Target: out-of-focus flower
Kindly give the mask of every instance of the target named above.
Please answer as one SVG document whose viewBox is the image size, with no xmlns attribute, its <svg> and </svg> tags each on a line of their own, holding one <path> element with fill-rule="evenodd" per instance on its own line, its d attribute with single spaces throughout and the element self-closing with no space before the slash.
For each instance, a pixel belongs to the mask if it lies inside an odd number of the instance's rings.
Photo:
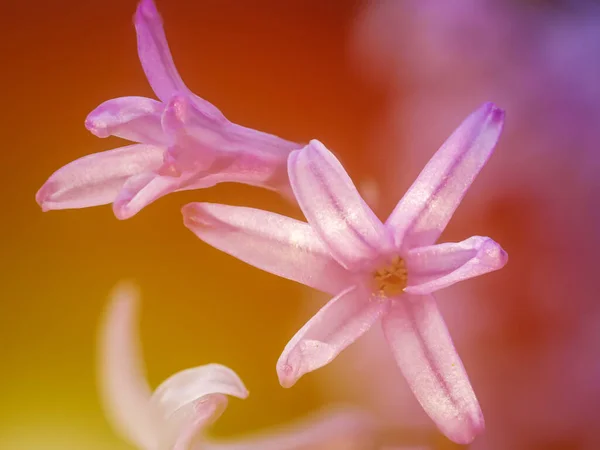
<svg viewBox="0 0 600 450">
<path fill-rule="evenodd" d="M 167 379 L 152 394 L 145 378 L 137 330 L 137 290 L 131 285 L 121 284 L 114 290 L 110 304 L 100 330 L 99 351 L 99 381 L 102 400 L 110 421 L 122 436 L 142 450 L 186 450 L 190 449 L 239 450 L 360 450 L 374 448 L 374 432 L 373 423 L 369 416 L 356 410 L 343 410 L 323 412 L 299 423 L 286 426 L 267 434 L 251 436 L 237 441 L 214 442 L 205 437 L 204 430 L 222 414 L 227 405 L 227 395 L 246 399 L 248 392 L 239 377 L 230 368 L 217 364 L 210 364 L 181 371 Z"/>
<path fill-rule="evenodd" d="M 138 54 L 149 83 L 160 101 L 142 97 L 123 97 L 110 100 L 97 107 L 86 119 L 86 127 L 98 137 L 116 136 L 139 143 L 108 151 L 89 155 L 67 164 L 52 175 L 37 193 L 36 200 L 44 210 L 79 208 L 112 203 L 115 215 L 120 219 L 129 218 L 154 201 L 170 192 L 210 187 L 221 182 L 238 182 L 267 188 L 289 194 L 289 186 L 286 173 L 286 163 L 289 152 L 302 146 L 268 134 L 229 122 L 216 107 L 191 92 L 183 82 L 176 69 L 168 47 L 161 19 L 152 0 L 141 0 L 134 19 L 138 43 Z"/>
<path fill-rule="evenodd" d="M 291 186 L 308 223 L 260 210 L 205 203 L 192 203 L 183 208 L 184 222 L 196 235 L 211 245 L 262 269 L 335 295 L 288 343 L 276 366 L 280 383 L 289 388 L 303 375 L 327 364 L 380 319 L 389 346 L 408 383 L 424 409 L 448 437 L 459 443 L 469 443 L 484 427 L 483 416 L 462 364 L 455 350 L 432 293 L 457 282 L 499 269 L 507 262 L 507 255 L 493 239 L 476 236 L 461 242 L 433 245 L 446 226 L 468 188 L 491 154 L 501 131 L 504 113 L 492 104 L 485 104 L 466 119 L 433 157 L 384 224 L 375 215 L 363 200 L 339 161 L 317 140 L 290 155 L 288 169 Z"/>
</svg>

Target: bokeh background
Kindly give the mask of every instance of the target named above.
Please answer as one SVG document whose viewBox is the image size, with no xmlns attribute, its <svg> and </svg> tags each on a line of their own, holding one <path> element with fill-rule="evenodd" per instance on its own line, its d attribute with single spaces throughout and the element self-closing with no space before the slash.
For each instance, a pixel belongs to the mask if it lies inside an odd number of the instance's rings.
<svg viewBox="0 0 600 450">
<path fill-rule="evenodd" d="M 233 121 L 303 143 L 317 137 L 336 153 L 383 219 L 434 151 L 469 112 L 488 99 L 507 109 L 507 127 L 493 158 L 475 183 L 442 239 L 459 240 L 474 234 L 490 235 L 507 249 L 511 260 L 504 270 L 446 290 L 437 297 L 486 415 L 487 432 L 473 443 L 473 449 L 600 449 L 600 292 L 597 281 L 598 228 L 600 87 L 600 24 L 597 5 L 590 1 L 467 0 L 459 2 L 405 0 L 372 2 L 341 0 L 201 0 L 157 0 L 175 61 L 188 87 L 220 108 Z M 82 126 L 87 113 L 106 99 L 128 95 L 153 96 L 137 59 L 133 24 L 134 0 L 28 2 L 0 1 L 3 106 L 1 117 L 4 150 L 0 153 L 3 199 L 0 320 L 0 449 L 130 449 L 112 432 L 101 411 L 95 388 L 95 332 L 110 289 L 123 277 L 134 281 L 142 288 L 142 334 L 150 382 L 155 385 L 179 369 L 219 361 L 237 371 L 252 393 L 246 401 L 233 401 L 213 429 L 215 436 L 233 436 L 301 417 L 335 400 L 369 407 L 391 429 L 390 438 L 399 444 L 425 442 L 438 449 L 458 448 L 440 436 L 412 399 L 375 330 L 326 368 L 304 379 L 291 391 L 278 387 L 274 364 L 287 341 L 324 300 L 293 283 L 259 271 L 205 245 L 183 227 L 179 210 L 186 202 L 202 200 L 259 207 L 299 217 L 299 211 L 274 194 L 245 186 L 229 185 L 167 196 L 124 223 L 115 219 L 109 207 L 41 213 L 33 195 L 52 172 L 75 158 L 121 145 L 118 139 L 96 139 Z"/>
</svg>

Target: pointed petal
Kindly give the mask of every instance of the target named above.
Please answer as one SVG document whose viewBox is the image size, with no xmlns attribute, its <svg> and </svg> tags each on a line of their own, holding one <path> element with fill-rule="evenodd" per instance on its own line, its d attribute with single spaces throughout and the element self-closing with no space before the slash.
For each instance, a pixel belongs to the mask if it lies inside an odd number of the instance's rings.
<svg viewBox="0 0 600 450">
<path fill-rule="evenodd" d="M 342 166 L 332 153 L 328 151 L 321 142 L 313 140 L 301 150 L 292 152 L 288 160 L 288 169 L 290 181 L 299 204 L 309 223 L 326 244 L 337 261 L 348 269 L 357 269 L 367 260 L 373 259 L 389 247 L 389 238 L 384 226 L 365 203 Z"/>
<path fill-rule="evenodd" d="M 387 226 L 393 231 L 397 247 L 401 246 L 405 249 L 430 245 L 435 242 L 446 226 L 476 176 L 490 157 L 498 139 L 504 122 L 504 112 L 491 103 L 487 103 L 469 116 L 448 139 L 430 160 L 406 194 L 400 201 L 386 222 Z"/>
<path fill-rule="evenodd" d="M 201 239 L 214 247 L 261 269 L 324 291 L 337 293 L 348 285 L 346 273 L 330 256 L 324 245 L 307 224 L 287 217 L 256 209 L 207 203 L 192 203 L 183 207 L 184 224 Z"/>
<path fill-rule="evenodd" d="M 143 449 L 154 449 L 158 438 L 157 432 L 160 422 L 157 416 L 153 415 L 149 405 L 151 395 L 146 380 L 140 348 L 137 325 L 137 311 L 138 293 L 134 286 L 122 284 L 114 289 L 110 303 L 100 329 L 99 342 L 99 386 L 102 402 L 110 421 L 120 434 L 131 443 Z"/>
<path fill-rule="evenodd" d="M 208 450 L 361 450 L 374 448 L 375 439 L 375 423 L 371 416 L 361 411 L 355 410 L 340 410 L 336 411 L 323 411 L 304 419 L 254 435 L 228 442 L 208 443 L 204 444 L 202 448 Z"/>
<path fill-rule="evenodd" d="M 116 197 L 118 193 L 128 178 L 143 172 L 151 171 L 159 168 L 163 159 L 163 149 L 149 145 L 136 144 L 109 151 L 88 155 L 72 162 L 56 171 L 39 190 L 36 195 L 36 200 L 44 211 L 59 209 L 80 208 L 111 203 Z"/>
<path fill-rule="evenodd" d="M 179 177 L 162 176 L 151 172 L 147 172 L 132 177 L 125 183 L 115 199 L 113 205 L 113 212 L 118 219 L 123 220 L 130 218 L 136 214 L 142 209 L 163 196 L 178 190 L 183 179 Z"/>
<path fill-rule="evenodd" d="M 444 321 L 438 309 L 433 295 L 417 296 L 405 294 L 393 301 L 390 311 L 382 319 L 385 337 L 400 368 L 417 399 L 427 413 L 448 438 L 459 444 L 468 444 L 484 429 L 484 421 L 482 413 L 462 363 L 454 347 Z"/>
<path fill-rule="evenodd" d="M 305 374 L 324 366 L 333 360 L 338 354 L 362 335 L 379 319 L 386 309 L 386 303 L 371 299 L 362 289 L 352 286 L 331 300 L 306 323 L 290 341 L 286 346 L 277 363 L 277 371 L 280 383 L 284 387 L 288 388 L 292 386 Z"/>
<path fill-rule="evenodd" d="M 459 243 L 448 243 L 411 249 L 406 255 L 406 260 L 409 276 L 409 286 L 405 287 L 405 292 L 420 295 L 428 294 L 458 282 L 500 269 L 508 262 L 508 255 L 498 243 L 487 237 L 474 236 Z"/>
<path fill-rule="evenodd" d="M 299 144 L 287 141 L 272 135 L 233 124 L 224 119 L 218 120 L 208 116 L 192 104 L 187 97 L 178 95 L 173 97 L 166 108 L 162 118 L 162 125 L 165 132 L 174 138 L 175 144 L 169 147 L 165 159 L 165 165 L 160 171 L 166 173 L 182 173 L 186 171 L 194 171 L 203 173 L 203 177 L 210 177 L 215 182 L 239 182 L 279 190 L 284 189 L 289 190 L 289 183 L 287 175 L 287 157 L 292 150 L 300 148 Z"/>
<path fill-rule="evenodd" d="M 151 406 L 159 412 L 166 425 L 161 430 L 160 442 L 162 448 L 187 449 L 202 430 L 211 424 L 222 414 L 227 404 L 227 395 L 243 398 L 248 397 L 248 392 L 241 380 L 233 370 L 218 364 L 209 364 L 176 373 L 161 384 L 152 395 Z"/>
<path fill-rule="evenodd" d="M 192 93 L 184 84 L 174 64 L 167 42 L 163 27 L 162 20 L 152 0 L 140 0 L 134 19 L 138 42 L 138 54 L 148 81 L 159 99 L 167 103 L 172 96 L 178 93 L 188 95 L 196 106 L 211 116 L 216 118 L 223 117 L 222 113 L 213 105 Z"/>
<path fill-rule="evenodd" d="M 161 116 L 164 108 L 162 103 L 155 100 L 143 97 L 122 97 L 109 100 L 101 104 L 88 115 L 85 122 L 86 128 L 97 137 L 104 138 L 110 136 L 115 136 L 132 141 L 161 146 L 166 146 L 168 143 L 161 126 Z"/>
</svg>

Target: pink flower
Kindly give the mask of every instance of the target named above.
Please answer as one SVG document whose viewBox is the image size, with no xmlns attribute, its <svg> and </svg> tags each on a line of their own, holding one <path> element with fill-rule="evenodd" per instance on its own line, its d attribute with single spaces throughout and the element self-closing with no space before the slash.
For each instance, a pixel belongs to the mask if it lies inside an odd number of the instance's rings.
<svg viewBox="0 0 600 450">
<path fill-rule="evenodd" d="M 466 119 L 433 157 L 385 222 L 381 222 L 363 200 L 338 160 L 319 141 L 311 141 L 308 146 L 291 154 L 287 164 L 291 186 L 308 223 L 255 209 L 203 203 L 188 204 L 183 208 L 184 222 L 196 235 L 211 245 L 262 269 L 335 295 L 287 344 L 277 364 L 278 379 L 284 387 L 290 387 L 303 375 L 327 364 L 380 319 L 390 348 L 410 387 L 423 407 L 444 434 L 458 443 L 469 443 L 484 427 L 483 416 L 461 361 L 455 350 L 432 293 L 457 282 L 499 269 L 505 265 L 508 254 L 491 238 L 475 236 L 458 243 L 434 244 L 446 226 L 474 178 L 491 155 L 502 128 L 504 113 L 492 104 L 485 104 Z"/>
<path fill-rule="evenodd" d="M 221 182 L 239 182 L 288 193 L 289 187 L 286 171 L 286 163 L 289 153 L 301 146 L 271 135 L 229 122 L 216 107 L 191 92 L 183 82 L 174 65 L 167 43 L 160 17 L 152 0 L 141 0 L 134 18 L 137 33 L 139 57 L 149 82 L 160 101 L 142 97 L 125 97 L 108 100 L 90 113 L 86 120 L 86 127 L 98 137 L 116 136 L 138 143 L 112 150 L 86 156 L 70 163 L 55 172 L 38 191 L 36 200 L 44 210 L 79 208 L 112 203 L 115 215 L 120 219 L 130 218 L 147 205 L 170 192 L 210 187 Z"/>
<path fill-rule="evenodd" d="M 344 410 L 323 412 L 310 419 L 281 429 L 275 433 L 258 435 L 241 440 L 228 442 L 213 442 L 204 436 L 205 429 L 221 415 L 227 406 L 227 395 L 245 399 L 249 392 L 233 370 L 218 364 L 210 364 L 181 371 L 167 379 L 152 394 L 145 379 L 136 326 L 137 290 L 129 285 L 120 285 L 114 291 L 107 313 L 100 330 L 100 362 L 99 382 L 103 403 L 112 424 L 123 437 L 138 448 L 146 450 L 183 450 L 203 448 L 217 450 L 297 450 L 322 449 L 357 450 L 371 447 L 373 439 L 373 422 L 367 415 L 355 410 Z"/>
</svg>

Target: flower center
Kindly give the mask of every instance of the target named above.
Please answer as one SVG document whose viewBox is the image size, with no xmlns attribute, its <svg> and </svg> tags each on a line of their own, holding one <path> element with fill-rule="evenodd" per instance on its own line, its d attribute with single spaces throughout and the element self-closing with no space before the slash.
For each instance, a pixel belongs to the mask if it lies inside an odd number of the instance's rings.
<svg viewBox="0 0 600 450">
<path fill-rule="evenodd" d="M 386 298 L 392 296 L 396 296 L 402 294 L 404 289 L 407 285 L 408 275 L 404 260 L 398 256 L 396 256 L 392 259 L 391 264 L 378 269 L 373 273 L 373 277 L 375 292 L 377 296 Z"/>
</svg>

